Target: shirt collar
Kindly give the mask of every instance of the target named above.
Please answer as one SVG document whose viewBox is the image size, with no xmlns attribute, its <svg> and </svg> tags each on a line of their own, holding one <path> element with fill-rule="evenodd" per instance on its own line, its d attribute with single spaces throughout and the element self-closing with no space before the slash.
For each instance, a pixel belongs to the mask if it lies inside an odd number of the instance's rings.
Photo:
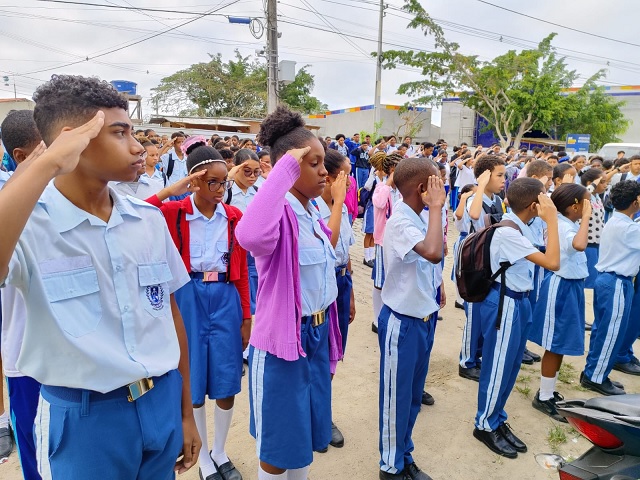
<svg viewBox="0 0 640 480">
<path fill-rule="evenodd" d="M 633 220 L 627 215 L 618 211 L 614 211 L 612 217 L 616 217 L 620 220 L 630 223 L 633 223 Z"/>
<path fill-rule="evenodd" d="M 531 238 L 531 232 L 530 227 L 523 222 L 516 214 L 512 212 L 508 212 L 503 215 L 503 219 L 507 219 L 511 220 L 517 224 L 520 228 L 522 232 L 527 238 Z M 525 234 L 529 233 L 529 235 Z"/>
<path fill-rule="evenodd" d="M 395 208 L 400 211 L 418 227 L 420 228 L 424 228 L 426 224 L 422 217 L 419 215 L 408 205 L 402 201 L 397 204 Z"/>
<path fill-rule="evenodd" d="M 577 223 L 572 221 L 569 219 L 564 215 L 560 213 L 557 214 L 557 215 L 559 222 L 564 222 L 571 226 L 573 228 L 578 228 L 578 224 Z M 534 218 L 538 218 L 540 217 L 536 217 Z"/>
<path fill-rule="evenodd" d="M 140 179 L 144 178 L 147 179 L 154 178 L 158 178 L 163 179 L 162 174 L 159 170 L 155 169 L 152 175 L 148 175 L 148 173 L 146 173 L 146 171 L 141 175 Z"/>
<path fill-rule="evenodd" d="M 296 215 L 304 215 L 311 216 L 310 210 L 305 208 L 301 203 L 294 195 L 287 191 L 285 197 L 290 204 Z M 311 208 L 316 209 L 312 205 Z"/>
<path fill-rule="evenodd" d="M 226 218 L 228 218 L 222 202 L 218 203 L 215 210 L 212 218 L 208 219 L 200 212 L 195 203 L 194 195 L 190 195 L 190 199 L 193 209 L 193 213 L 187 213 L 185 216 L 186 220 L 189 221 L 199 218 L 203 218 L 206 221 L 214 220 L 212 219 L 217 215 L 221 215 Z"/>
<path fill-rule="evenodd" d="M 248 196 L 252 196 L 256 194 L 255 188 L 251 187 L 247 189 L 246 193 L 234 182 L 231 189 L 232 195 L 232 196 L 237 194 L 239 195 Z"/>
</svg>

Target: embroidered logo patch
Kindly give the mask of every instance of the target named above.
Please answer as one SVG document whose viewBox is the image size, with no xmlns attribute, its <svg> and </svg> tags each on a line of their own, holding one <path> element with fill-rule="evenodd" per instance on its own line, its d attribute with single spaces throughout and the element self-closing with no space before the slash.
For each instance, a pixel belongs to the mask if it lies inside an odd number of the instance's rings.
<svg viewBox="0 0 640 480">
<path fill-rule="evenodd" d="M 164 289 L 159 285 L 146 286 L 146 296 L 149 301 L 152 308 L 157 311 L 162 310 L 164 303 Z"/>
<path fill-rule="evenodd" d="M 225 252 L 222 256 L 222 261 L 224 265 L 228 265 L 229 264 L 229 260 L 230 256 L 228 252 Z"/>
</svg>

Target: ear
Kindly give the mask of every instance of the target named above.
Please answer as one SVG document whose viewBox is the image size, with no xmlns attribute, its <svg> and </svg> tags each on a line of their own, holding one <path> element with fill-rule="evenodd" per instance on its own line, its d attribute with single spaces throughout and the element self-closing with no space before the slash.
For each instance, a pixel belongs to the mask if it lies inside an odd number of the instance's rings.
<svg viewBox="0 0 640 480">
<path fill-rule="evenodd" d="M 12 157 L 18 165 L 19 164 L 21 163 L 27 158 L 28 154 L 21 148 L 15 148 L 12 153 Z"/>
</svg>

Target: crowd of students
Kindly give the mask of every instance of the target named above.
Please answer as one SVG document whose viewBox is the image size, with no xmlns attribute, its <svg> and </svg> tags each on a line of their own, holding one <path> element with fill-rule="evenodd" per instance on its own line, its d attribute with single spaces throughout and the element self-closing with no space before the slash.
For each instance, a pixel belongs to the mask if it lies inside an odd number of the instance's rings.
<svg viewBox="0 0 640 480">
<path fill-rule="evenodd" d="M 2 142 L 17 167 L 14 173 L 0 172 L 0 276 L 2 280 L 2 366 L 8 381 L 11 416 L 24 478 L 171 478 L 197 464 L 201 480 L 242 480 L 242 475 L 224 449 L 234 414 L 247 415 L 256 445 L 259 480 L 307 480 L 314 453 L 344 446 L 344 436 L 332 419 L 332 380 L 347 348 L 349 327 L 356 314 L 350 250 L 355 219 L 363 216 L 364 264 L 372 268 L 373 331 L 377 333 L 380 351 L 379 426 L 380 480 L 430 479 L 414 462 L 412 432 L 421 406 L 436 402 L 424 389 L 440 311 L 446 303 L 443 273 L 450 217 L 460 234 L 454 246 L 454 262 L 467 236 L 499 222 L 490 246 L 492 274 L 507 268 L 482 302 L 467 303 L 458 294 L 454 305 L 466 311 L 459 362 L 459 376 L 479 382 L 474 436 L 494 452 L 512 459 L 528 449 L 508 425 L 505 406 L 522 364 L 541 360 L 541 381 L 532 406 L 561 422 L 555 404 L 562 398 L 555 387 L 563 356 L 584 354 L 585 288 L 594 288 L 594 317 L 582 386 L 605 395 L 625 394 L 624 386 L 608 379 L 612 368 L 638 376 L 640 365 L 631 346 L 640 333 L 640 297 L 637 276 L 640 265 L 640 225 L 633 220 L 640 210 L 640 156 L 609 162 L 538 151 L 458 146 L 450 158 L 446 141 L 413 145 L 412 139 L 354 137 L 316 138 L 298 114 L 281 107 L 264 120 L 256 140 L 185 135 L 182 131 L 163 138 L 152 130 L 134 131 L 127 113 L 127 103 L 108 83 L 92 78 L 59 75 L 37 89 L 35 111 L 12 112 L 2 124 Z M 243 361 L 248 365 L 250 412 L 233 412 L 244 371 Z M 10 439 L 7 413 L 0 417 L 0 453 Z M 525 348 L 528 339 L 546 349 L 542 359 Z M 207 425 L 206 398 L 214 400 L 213 425 Z"/>
</svg>

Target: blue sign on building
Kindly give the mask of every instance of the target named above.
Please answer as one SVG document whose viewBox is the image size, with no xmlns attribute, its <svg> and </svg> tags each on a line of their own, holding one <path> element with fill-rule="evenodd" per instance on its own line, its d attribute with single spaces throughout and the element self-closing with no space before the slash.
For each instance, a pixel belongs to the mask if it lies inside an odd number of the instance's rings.
<svg viewBox="0 0 640 480">
<path fill-rule="evenodd" d="M 589 134 L 568 134 L 566 140 L 566 151 L 576 153 L 585 153 L 589 152 L 590 139 L 591 135 Z"/>
</svg>

